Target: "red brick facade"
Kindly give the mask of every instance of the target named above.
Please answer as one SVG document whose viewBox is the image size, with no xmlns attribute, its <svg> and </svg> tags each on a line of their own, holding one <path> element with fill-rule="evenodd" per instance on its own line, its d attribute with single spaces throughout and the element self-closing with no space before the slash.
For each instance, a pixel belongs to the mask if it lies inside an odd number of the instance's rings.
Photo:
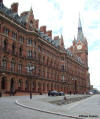
<svg viewBox="0 0 100 119">
<path fill-rule="evenodd" d="M 50 90 L 53 90 L 62 91 L 66 93 L 72 92 L 73 93 L 85 93 L 88 91 L 90 84 L 90 80 L 88 72 L 88 51 L 87 46 L 80 42 L 80 41 L 77 43 L 82 44 L 82 48 L 81 50 L 77 49 L 77 46 L 76 41 L 73 41 L 73 46 L 70 47 L 72 48 L 66 49 L 64 48 L 64 44 L 63 37 L 59 38 L 60 37 L 55 37 L 53 41 L 52 36 L 52 31 L 46 31 L 46 26 L 42 26 L 39 30 L 39 20 L 35 20 L 32 9 L 28 12 L 23 12 L 20 16 L 16 15 L 18 11 L 18 5 L 19 4 L 15 3 L 11 5 L 12 9 L 10 12 L 10 10 L 6 8 L 9 11 L 7 12 L 4 11 L 4 6 L 2 1 L 0 1 L 0 55 L 0 89 L 3 93 L 7 93 L 11 92 L 12 88 L 18 92 L 29 92 L 31 87 L 32 92 L 35 93 L 47 93 L 49 89 Z M 30 71 L 30 67 L 34 67 L 34 69 Z M 81 58 L 78 57 L 80 56 Z"/>
</svg>

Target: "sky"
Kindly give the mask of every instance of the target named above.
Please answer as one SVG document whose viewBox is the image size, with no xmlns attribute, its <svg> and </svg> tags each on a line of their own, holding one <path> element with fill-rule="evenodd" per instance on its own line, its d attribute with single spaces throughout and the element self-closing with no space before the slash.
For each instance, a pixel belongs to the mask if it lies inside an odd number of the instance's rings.
<svg viewBox="0 0 100 119">
<path fill-rule="evenodd" d="M 91 84 L 95 86 L 93 87 L 96 88 L 100 90 L 100 69 L 99 71 L 100 65 L 100 23 L 100 0 L 4 0 L 4 4 L 9 8 L 13 2 L 18 2 L 19 4 L 19 9 L 18 11 L 19 15 L 24 11 L 29 11 L 31 7 L 32 7 L 35 19 L 39 19 L 39 26 L 47 25 L 47 30 L 52 30 L 53 34 L 53 36 L 57 36 L 57 35 L 61 36 L 61 34 L 63 35 L 65 47 L 66 48 L 70 47 L 75 36 L 76 39 L 77 37 L 78 23 L 79 15 L 80 13 L 81 22 L 83 30 L 84 35 L 87 39 L 88 43 L 88 47 L 89 51 L 88 52 L 89 68 Z"/>
</svg>

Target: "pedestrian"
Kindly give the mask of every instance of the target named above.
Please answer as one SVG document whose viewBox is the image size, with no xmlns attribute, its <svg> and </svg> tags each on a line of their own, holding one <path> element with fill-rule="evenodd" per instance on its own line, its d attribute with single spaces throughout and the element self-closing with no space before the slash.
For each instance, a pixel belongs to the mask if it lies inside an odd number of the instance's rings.
<svg viewBox="0 0 100 119">
<path fill-rule="evenodd" d="M 12 93 L 14 97 L 15 91 L 15 90 L 14 88 L 12 92 Z"/>
<path fill-rule="evenodd" d="M 2 92 L 0 90 L 0 97 L 2 97 Z"/>
<path fill-rule="evenodd" d="M 49 89 L 48 94 L 49 97 L 51 92 L 51 91 Z"/>
</svg>

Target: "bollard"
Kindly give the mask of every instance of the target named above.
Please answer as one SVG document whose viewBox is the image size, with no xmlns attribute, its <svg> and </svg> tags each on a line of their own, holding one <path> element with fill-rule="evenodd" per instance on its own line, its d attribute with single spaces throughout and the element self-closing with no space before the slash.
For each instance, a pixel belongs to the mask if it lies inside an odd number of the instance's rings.
<svg viewBox="0 0 100 119">
<path fill-rule="evenodd" d="M 68 97 L 64 96 L 64 100 L 67 100 L 67 98 Z"/>
<path fill-rule="evenodd" d="M 0 97 L 2 97 L 2 93 L 0 91 Z"/>
</svg>

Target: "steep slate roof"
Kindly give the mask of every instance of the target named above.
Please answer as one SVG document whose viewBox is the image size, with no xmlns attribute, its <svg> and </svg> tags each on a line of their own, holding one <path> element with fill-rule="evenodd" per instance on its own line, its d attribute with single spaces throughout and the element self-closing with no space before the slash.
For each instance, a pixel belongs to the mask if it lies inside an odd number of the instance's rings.
<svg viewBox="0 0 100 119">
<path fill-rule="evenodd" d="M 19 13 L 13 13 L 11 9 L 9 9 L 6 7 L 5 7 L 3 3 L 0 3 L 0 12 L 6 13 L 5 14 L 13 19 L 21 25 L 25 27 L 25 25 L 23 19 L 21 19 L 21 17 L 17 14 Z"/>
<path fill-rule="evenodd" d="M 78 31 L 76 43 L 80 42 L 79 41 L 85 44 L 87 44 L 86 37 L 85 39 L 82 29 L 81 21 L 80 16 L 79 14 L 78 28 Z"/>
<path fill-rule="evenodd" d="M 19 17 L 18 13 L 13 13 L 11 9 L 9 9 L 6 7 L 5 7 L 3 3 L 0 3 L 0 12 L 1 12 L 5 14 L 9 17 L 13 19 L 22 26 L 25 27 L 27 26 L 25 26 L 26 24 L 28 15 L 29 15 L 27 11 L 27 13 L 20 16 Z M 57 48 L 58 46 L 59 48 L 59 44 L 61 39 L 59 38 L 55 40 L 52 40 L 48 35 L 43 33 L 43 32 L 40 31 L 40 29 L 35 30 L 37 31 L 41 38 L 42 38 Z M 66 53 L 71 57 L 73 56 L 72 52 L 68 49 L 66 49 Z M 83 63 L 79 57 L 75 59 L 78 61 L 78 62 L 83 64 Z M 82 28 L 80 19 L 79 22 L 79 28 Z M 79 40 L 78 38 L 77 41 Z M 82 31 L 81 33 L 83 33 Z M 80 37 L 80 34 L 79 35 Z"/>
<path fill-rule="evenodd" d="M 21 21 L 25 24 L 26 24 L 26 22 L 28 15 L 24 15 L 20 17 Z"/>
</svg>

